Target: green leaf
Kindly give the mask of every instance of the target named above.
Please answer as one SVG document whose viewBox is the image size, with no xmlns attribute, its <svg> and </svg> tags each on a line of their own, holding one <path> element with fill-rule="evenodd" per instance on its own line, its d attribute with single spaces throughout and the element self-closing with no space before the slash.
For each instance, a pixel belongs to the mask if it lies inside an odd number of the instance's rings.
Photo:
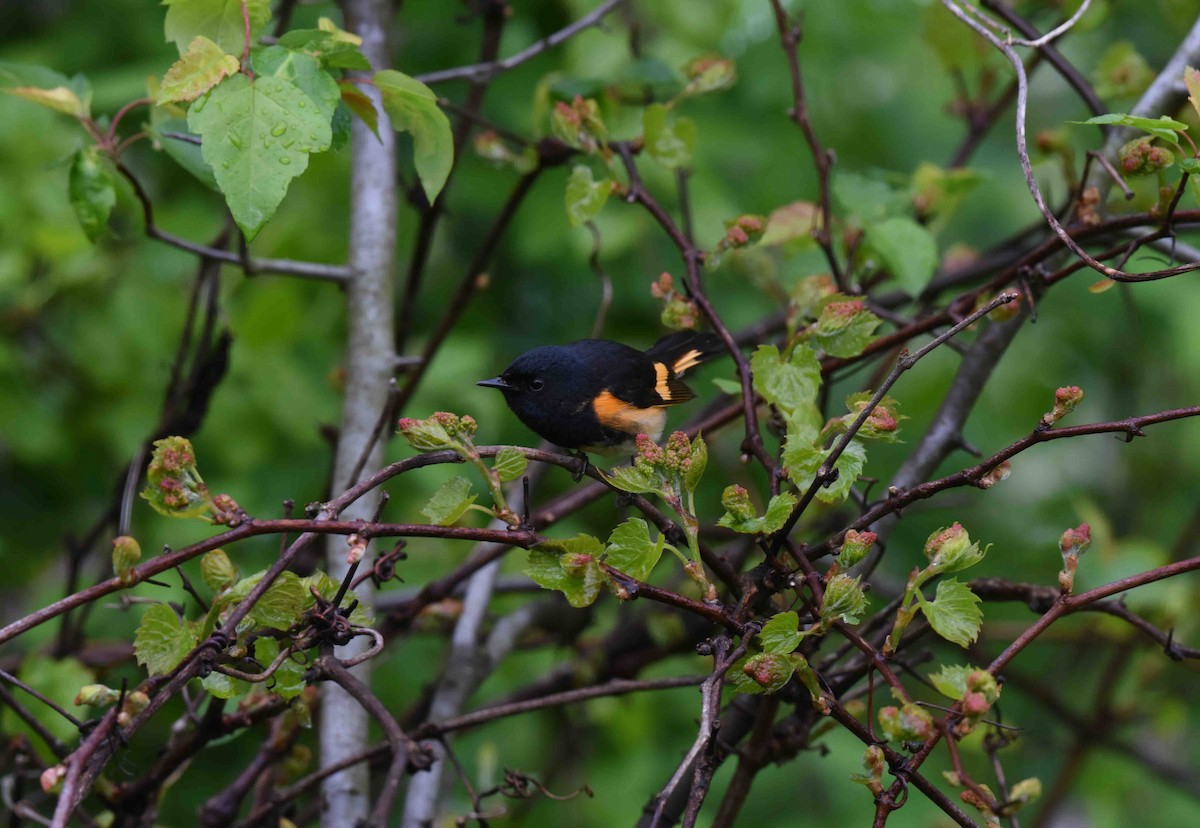
<svg viewBox="0 0 1200 828">
<path fill-rule="evenodd" d="M 606 563 L 635 579 L 645 581 L 658 561 L 664 549 L 664 542 L 661 537 L 657 542 L 650 539 L 648 523 L 640 518 L 630 518 L 615 529 L 608 538 L 605 555 Z"/>
<path fill-rule="evenodd" d="M 304 676 L 307 668 L 289 657 L 284 659 L 272 676 L 273 683 L 271 689 L 284 699 L 289 700 L 299 695 L 305 688 Z M 256 660 L 265 671 L 280 654 L 280 642 L 271 636 L 261 636 L 255 640 L 254 654 Z"/>
<path fill-rule="evenodd" d="M 1093 117 L 1085 121 L 1072 121 L 1068 123 L 1091 125 L 1113 125 L 1129 127 L 1140 130 L 1165 141 L 1173 143 L 1177 141 L 1178 137 L 1176 133 L 1186 131 L 1188 126 L 1181 122 L 1165 116 L 1155 119 L 1120 113 L 1109 113 Z"/>
<path fill-rule="evenodd" d="M 229 700 L 246 693 L 250 687 L 249 683 L 213 670 L 201 680 L 201 684 L 206 692 L 217 698 Z"/>
<path fill-rule="evenodd" d="M 843 573 L 833 577 L 825 587 L 824 599 L 821 609 L 821 617 L 826 626 L 833 623 L 836 618 L 850 624 L 858 624 L 869 603 L 864 591 L 860 584 L 861 576 L 851 577 Z"/>
<path fill-rule="evenodd" d="M 851 357 L 859 355 L 874 338 L 874 332 L 882 321 L 868 309 L 860 299 L 848 301 L 831 302 L 824 307 L 813 329 L 813 341 L 831 357 Z"/>
<path fill-rule="evenodd" d="M 763 516 L 744 519 L 739 519 L 728 513 L 722 516 L 718 521 L 718 525 L 728 528 L 736 532 L 747 534 L 771 534 L 782 528 L 798 501 L 797 496 L 790 492 L 784 492 L 771 498 L 768 504 L 766 512 Z"/>
<path fill-rule="evenodd" d="M 689 492 L 694 492 L 698 485 L 707 467 L 708 455 L 707 447 L 702 435 L 698 434 L 691 442 L 691 449 L 689 466 L 683 476 L 684 489 Z"/>
<path fill-rule="evenodd" d="M 1188 99 L 1194 111 L 1200 116 L 1200 72 L 1190 66 L 1186 66 L 1184 73 L 1184 84 L 1189 94 Z"/>
<path fill-rule="evenodd" d="M 1180 159 L 1179 164 L 1180 168 L 1185 172 L 1194 175 L 1200 172 L 1200 158 L 1190 157 Z"/>
<path fill-rule="evenodd" d="M 577 165 L 573 169 L 566 186 L 565 199 L 567 214 L 571 226 L 575 227 L 580 226 L 596 217 L 603 207 L 614 187 L 614 180 L 606 178 L 598 182 L 594 180 L 592 170 L 584 165 Z"/>
<path fill-rule="evenodd" d="M 923 613 L 936 633 L 947 640 L 965 648 L 977 638 L 982 622 L 982 612 L 979 606 L 981 601 L 968 586 L 954 579 L 939 582 L 934 601 L 927 600 L 918 590 L 917 595 Z"/>
<path fill-rule="evenodd" d="M 644 150 L 651 159 L 669 169 L 674 169 L 687 166 L 690 162 L 696 139 L 696 129 L 693 122 L 686 118 L 671 118 L 671 111 L 666 105 L 655 103 L 646 107 L 643 114 Z"/>
<path fill-rule="evenodd" d="M 936 268 L 938 257 L 937 244 L 929 231 L 910 218 L 898 216 L 867 226 L 865 239 L 867 244 L 879 257 L 901 286 L 909 293 L 915 295 L 925 288 Z"/>
<path fill-rule="evenodd" d="M 735 688 L 741 692 L 772 694 L 783 688 L 792 677 L 794 669 L 792 660 L 783 654 L 765 652 L 753 655 L 735 665 L 733 669 L 750 680 L 750 686 L 745 685 L 740 679 L 734 681 Z"/>
<path fill-rule="evenodd" d="M 822 465 L 831 453 L 831 449 L 820 450 L 814 443 L 815 435 L 807 429 L 789 427 L 785 443 L 783 457 L 790 478 L 800 491 L 806 491 L 813 482 Z M 833 483 L 818 490 L 815 497 L 823 503 L 838 503 L 848 497 L 851 488 L 861 473 L 866 460 L 866 450 L 858 440 L 852 440 L 833 465 L 840 472 Z"/>
<path fill-rule="evenodd" d="M 201 136 L 203 157 L 212 169 L 236 222 L 249 239 L 253 239 L 278 208 L 292 179 L 302 174 L 307 167 L 309 153 L 327 150 L 332 137 L 329 119 L 309 103 L 312 99 L 291 80 L 279 77 L 259 77 L 253 81 L 240 74 L 227 79 L 195 102 L 188 112 L 189 128 Z"/>
<path fill-rule="evenodd" d="M 175 668 L 198 643 L 195 634 L 189 625 L 167 604 L 156 604 L 148 608 L 143 616 L 135 635 L 134 650 L 137 662 L 146 667 L 150 675 L 166 674 Z"/>
<path fill-rule="evenodd" d="M 432 524 L 440 526 L 449 526 L 458 520 L 476 500 L 476 495 L 472 493 L 472 483 L 459 475 L 445 482 L 420 511 Z"/>
<path fill-rule="evenodd" d="M 306 604 L 311 604 L 312 600 L 300 583 L 300 576 L 291 571 L 283 571 L 275 580 L 253 607 L 248 617 L 258 624 L 278 630 L 285 630 L 300 620 L 300 613 L 304 612 Z M 234 593 L 239 592 L 240 583 L 253 580 L 251 587 L 263 579 L 263 571 L 258 574 L 245 579 L 234 585 Z M 246 594 L 250 593 L 250 589 L 246 589 Z"/>
<path fill-rule="evenodd" d="M 220 549 L 215 549 L 204 554 L 201 559 L 201 575 L 205 583 L 214 594 L 221 592 L 233 586 L 237 580 L 237 571 L 226 553 Z"/>
<path fill-rule="evenodd" d="M 170 67 L 162 81 L 155 101 L 158 106 L 168 103 L 192 101 L 215 86 L 227 76 L 237 73 L 240 68 L 239 59 L 223 51 L 216 43 L 202 35 L 198 35 L 191 42 L 178 61 Z"/>
<path fill-rule="evenodd" d="M 844 212 L 857 219 L 857 223 L 867 225 L 880 222 L 887 217 L 910 209 L 911 202 L 907 194 L 899 191 L 881 180 L 845 170 L 838 170 L 832 180 L 832 194 Z"/>
<path fill-rule="evenodd" d="M 798 614 L 792 610 L 775 614 L 763 627 L 757 637 L 762 647 L 765 652 L 780 655 L 787 655 L 794 651 L 804 636 L 799 630 L 799 621 Z"/>
<path fill-rule="evenodd" d="M 273 45 L 257 51 L 253 55 L 253 66 L 259 77 L 268 76 L 286 79 L 303 91 L 317 108 L 323 118 L 331 121 L 341 99 L 341 92 L 335 79 L 327 72 L 322 69 L 317 59 L 308 54 L 287 49 L 281 46 Z"/>
<path fill-rule="evenodd" d="M 449 120 L 437 105 L 437 96 L 424 84 L 395 70 L 385 70 L 374 74 L 374 81 L 381 94 L 382 104 L 396 131 L 409 133 L 413 136 L 415 168 L 428 200 L 435 201 L 449 175 L 453 162 L 453 138 Z"/>
<path fill-rule="evenodd" d="M 379 113 L 373 100 L 358 89 L 352 86 L 342 85 L 340 91 L 342 101 L 348 110 L 370 128 L 373 134 L 378 138 L 378 119 Z"/>
<path fill-rule="evenodd" d="M 76 118 L 89 117 L 92 94 L 90 84 L 84 76 L 78 75 L 70 78 L 45 67 L 4 62 L 0 62 L 0 92 L 22 98 Z"/>
<path fill-rule="evenodd" d="M 326 67 L 364 71 L 370 71 L 370 63 L 359 49 L 362 39 L 343 31 L 329 23 L 330 29 L 298 29 L 287 32 L 277 40 L 278 45 L 313 55 Z M 328 18 L 322 18 L 322 26 L 328 22 Z"/>
<path fill-rule="evenodd" d="M 577 608 L 587 607 L 594 602 L 607 578 L 597 562 L 604 549 L 597 539 L 588 535 L 580 535 L 573 539 L 545 541 L 532 549 L 525 573 L 538 584 L 546 588 L 563 592 L 570 604 Z"/>
<path fill-rule="evenodd" d="M 794 347 L 789 358 L 785 360 L 775 345 L 760 345 L 751 359 L 754 389 L 770 403 L 775 405 L 788 415 L 815 402 L 821 382 L 820 364 L 814 349 L 802 344 Z"/>
<path fill-rule="evenodd" d="M 169 517 L 184 518 L 200 517 L 212 509 L 213 503 L 207 488 L 199 474 L 194 451 L 189 441 L 184 437 L 173 436 L 154 441 L 154 449 L 147 473 L 147 485 L 140 495 L 159 513 Z"/>
<path fill-rule="evenodd" d="M 69 197 L 81 227 L 90 241 L 94 242 L 112 235 L 107 222 L 116 203 L 115 172 L 110 161 L 93 146 L 87 146 L 77 152 L 74 157 L 69 174 Z"/>
<path fill-rule="evenodd" d="M 333 579 L 322 570 L 317 570 L 313 574 L 300 579 L 300 583 L 305 597 L 303 609 L 306 611 L 314 606 L 316 602 L 312 595 L 314 588 L 324 600 L 332 601 L 340 589 L 341 583 Z M 359 603 L 351 613 L 348 620 L 353 624 L 360 626 L 370 626 L 374 620 L 373 615 L 367 611 L 363 604 Z M 340 606 L 346 607 L 357 602 L 357 597 L 352 590 L 348 590 Z"/>
<path fill-rule="evenodd" d="M 502 482 L 508 482 L 517 479 L 523 475 L 528 465 L 528 459 L 520 450 L 513 447 L 505 447 L 496 454 L 493 463 L 493 467 Z"/>
<path fill-rule="evenodd" d="M 967 677 L 978 668 L 969 666 L 943 665 L 941 669 L 936 673 L 929 674 L 929 678 L 939 692 L 952 699 L 961 701 L 967 691 Z"/>
<path fill-rule="evenodd" d="M 614 469 L 607 477 L 608 482 L 614 487 L 622 491 L 634 494 L 642 494 L 657 493 L 659 489 L 659 480 L 652 472 L 646 471 L 636 466 L 621 466 Z"/>
<path fill-rule="evenodd" d="M 742 387 L 740 382 L 735 381 L 722 378 L 713 378 L 712 383 L 723 393 L 734 396 L 740 396 L 742 392 Z"/>
<path fill-rule="evenodd" d="M 242 0 L 163 0 L 169 7 L 165 17 L 164 28 L 166 39 L 174 42 L 182 55 L 196 36 L 203 35 L 217 44 L 224 52 L 241 55 L 246 45 L 245 26 L 242 11 Z M 271 19 L 269 0 L 245 0 L 250 24 L 250 41 L 252 46 L 261 31 Z"/>
</svg>

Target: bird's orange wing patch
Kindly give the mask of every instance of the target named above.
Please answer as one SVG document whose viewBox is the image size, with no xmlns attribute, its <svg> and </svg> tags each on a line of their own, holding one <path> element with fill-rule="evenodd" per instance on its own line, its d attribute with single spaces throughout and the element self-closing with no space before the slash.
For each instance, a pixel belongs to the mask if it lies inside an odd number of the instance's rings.
<svg viewBox="0 0 1200 828">
<path fill-rule="evenodd" d="M 686 371 L 702 362 L 703 352 L 697 349 L 692 349 L 677 358 L 671 367 L 676 373 L 681 375 Z"/>
<path fill-rule="evenodd" d="M 644 432 L 656 440 L 660 436 L 666 421 L 666 411 L 659 407 L 639 408 L 618 398 L 606 389 L 593 400 L 593 407 L 598 421 L 606 428 L 632 435 Z"/>
<path fill-rule="evenodd" d="M 685 402 L 693 398 L 694 394 L 673 370 L 664 363 L 656 362 L 654 366 L 656 374 L 656 380 L 655 391 L 662 400 L 664 405 L 671 405 Z"/>
</svg>

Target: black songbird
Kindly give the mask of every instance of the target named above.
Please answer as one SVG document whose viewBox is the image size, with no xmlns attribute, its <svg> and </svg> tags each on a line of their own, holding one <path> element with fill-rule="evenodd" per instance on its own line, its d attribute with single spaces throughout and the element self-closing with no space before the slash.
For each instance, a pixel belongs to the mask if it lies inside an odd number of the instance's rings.
<svg viewBox="0 0 1200 828">
<path fill-rule="evenodd" d="M 620 453 L 628 449 L 640 432 L 658 441 L 667 420 L 666 407 L 682 403 L 696 396 L 680 379 L 687 370 L 722 353 L 723 342 L 714 334 L 685 331 L 668 335 L 644 352 L 610 340 L 587 339 L 560 346 L 542 346 L 523 353 L 500 376 L 476 383 L 481 386 L 499 389 L 518 418 L 541 437 L 563 448 L 603 454 Z"/>
</svg>

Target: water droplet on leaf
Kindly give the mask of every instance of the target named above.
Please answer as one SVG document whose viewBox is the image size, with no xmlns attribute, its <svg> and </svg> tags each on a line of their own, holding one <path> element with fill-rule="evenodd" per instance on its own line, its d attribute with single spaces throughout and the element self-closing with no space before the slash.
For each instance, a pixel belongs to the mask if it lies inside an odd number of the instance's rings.
<svg viewBox="0 0 1200 828">
<path fill-rule="evenodd" d="M 281 136 L 285 132 L 287 128 L 285 124 L 277 124 L 271 131 L 271 135 L 277 137 Z"/>
<path fill-rule="evenodd" d="M 286 156 L 281 156 L 278 161 L 283 165 L 290 165 L 291 161 L 290 157 Z"/>
</svg>

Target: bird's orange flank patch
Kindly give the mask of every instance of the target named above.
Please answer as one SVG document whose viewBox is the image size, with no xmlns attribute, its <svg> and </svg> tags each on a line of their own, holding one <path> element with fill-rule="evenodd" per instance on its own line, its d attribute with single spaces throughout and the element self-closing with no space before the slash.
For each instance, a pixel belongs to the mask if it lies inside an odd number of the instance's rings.
<svg viewBox="0 0 1200 828">
<path fill-rule="evenodd" d="M 618 398 L 606 389 L 593 400 L 593 406 L 597 419 L 604 427 L 632 435 L 644 433 L 657 440 L 665 425 L 667 415 L 665 410 L 659 407 L 639 408 Z"/>
</svg>

